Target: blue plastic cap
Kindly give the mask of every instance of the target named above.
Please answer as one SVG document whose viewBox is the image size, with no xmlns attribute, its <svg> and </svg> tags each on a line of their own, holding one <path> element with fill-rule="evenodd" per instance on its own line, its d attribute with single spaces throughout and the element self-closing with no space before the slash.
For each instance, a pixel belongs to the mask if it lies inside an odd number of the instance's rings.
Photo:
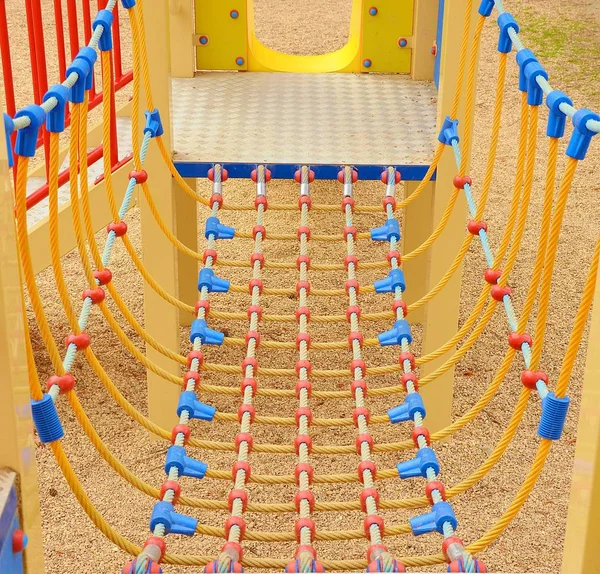
<svg viewBox="0 0 600 574">
<path fill-rule="evenodd" d="M 387 413 L 391 423 L 395 424 L 401 422 L 406 422 L 414 419 L 416 413 L 420 413 L 421 417 L 425 419 L 426 411 L 421 395 L 417 393 L 410 393 L 406 395 L 403 403 L 391 409 Z"/>
<path fill-rule="evenodd" d="M 54 442 L 61 439 L 64 435 L 64 433 L 56 408 L 55 404 L 50 395 L 45 394 L 40 401 L 31 400 L 32 418 L 38 434 L 39 440 L 45 444 Z"/>
<path fill-rule="evenodd" d="M 129 9 L 133 8 L 136 4 L 136 0 L 121 0 L 121 3 L 124 9 Z"/>
<path fill-rule="evenodd" d="M 29 105 L 16 113 L 15 118 L 26 117 L 30 119 L 30 125 L 18 131 L 16 140 L 15 149 L 16 154 L 25 157 L 34 157 L 35 155 L 40 128 L 44 124 L 46 115 L 45 111 L 38 105 Z"/>
<path fill-rule="evenodd" d="M 151 134 L 151 137 L 158 137 L 163 135 L 164 131 L 159 111 L 155 108 L 152 112 L 148 111 L 145 112 L 146 122 L 144 130 L 144 134 L 149 133 Z"/>
<path fill-rule="evenodd" d="M 440 131 L 438 138 L 438 140 L 445 145 L 452 145 L 453 140 L 458 144 L 460 140 L 458 133 L 458 120 L 452 120 L 448 115 L 445 119 Z"/>
<path fill-rule="evenodd" d="M 526 92 L 528 88 L 527 78 L 525 74 L 525 69 L 528 64 L 538 61 L 533 52 L 529 49 L 525 49 L 518 52 L 516 56 L 516 60 L 519 67 L 519 91 Z"/>
<path fill-rule="evenodd" d="M 401 462 L 396 465 L 398 473 L 401 479 L 404 479 L 418 477 L 427 477 L 427 471 L 430 467 L 437 475 L 440 469 L 436 454 L 430 447 L 425 447 L 418 450 L 414 458 Z"/>
<path fill-rule="evenodd" d="M 177 415 L 180 417 L 183 411 L 187 411 L 190 418 L 208 421 L 212 421 L 216 412 L 216 408 L 210 405 L 200 402 L 193 391 L 183 391 L 180 396 L 177 409 Z"/>
<path fill-rule="evenodd" d="M 198 286 L 198 290 L 201 291 L 203 287 L 207 288 L 209 293 L 216 292 L 225 293 L 229 291 L 231 281 L 220 278 L 214 274 L 214 270 L 208 268 L 204 268 L 199 271 Z"/>
<path fill-rule="evenodd" d="M 478 12 L 481 16 L 488 17 L 490 16 L 492 12 L 495 5 L 495 4 L 494 0 L 482 0 L 480 4 L 480 6 Z"/>
<path fill-rule="evenodd" d="M 65 130 L 66 116 L 66 106 L 68 101 L 69 91 L 66 87 L 61 84 L 51 86 L 43 98 L 44 103 L 51 98 L 55 98 L 58 103 L 47 115 L 46 122 L 46 130 L 53 133 L 61 133 Z"/>
<path fill-rule="evenodd" d="M 11 140 L 10 136 L 14 131 L 14 123 L 11 117 L 7 113 L 3 113 L 6 142 L 6 146 L 8 155 L 8 165 L 12 168 L 14 164 L 14 160 Z"/>
<path fill-rule="evenodd" d="M 547 80 L 548 78 L 548 74 L 541 64 L 537 62 L 529 62 L 525 67 L 524 71 L 527 83 L 527 104 L 534 106 L 538 106 L 542 104 L 544 94 L 537 81 L 537 77 L 542 77 Z"/>
<path fill-rule="evenodd" d="M 519 33 L 519 27 L 512 14 L 505 12 L 500 14 L 497 20 L 500 31 L 498 43 L 498 51 L 504 53 L 509 53 L 512 49 L 513 44 L 508 32 L 511 27 L 515 32 Z"/>
<path fill-rule="evenodd" d="M 197 519 L 187 516 L 175 512 L 173 504 L 169 502 L 159 501 L 154 506 L 150 521 L 150 530 L 154 531 L 155 527 L 160 524 L 164 525 L 166 534 L 181 534 L 191 536 L 195 534 L 198 523 Z"/>
<path fill-rule="evenodd" d="M 409 521 L 413 535 L 417 536 L 435 531 L 444 534 L 444 523 L 448 522 L 456 530 L 458 523 L 451 505 L 447 502 L 441 501 L 433 504 L 431 512 L 409 519 Z"/>
<path fill-rule="evenodd" d="M 206 321 L 202 319 L 197 319 L 192 322 L 190 336 L 190 342 L 193 344 L 196 338 L 199 338 L 202 344 L 213 345 L 222 345 L 225 335 L 222 333 L 212 329 L 208 328 Z"/>
<path fill-rule="evenodd" d="M 572 106 L 573 102 L 564 92 L 558 90 L 554 90 L 546 96 L 546 104 L 549 109 L 549 113 L 547 129 L 547 137 L 560 138 L 564 135 L 566 123 L 566 114 L 560 109 L 560 105 L 564 103 Z"/>
<path fill-rule="evenodd" d="M 166 460 L 164 470 L 167 475 L 174 466 L 177 470 L 180 476 L 187 476 L 193 478 L 202 479 L 205 475 L 208 467 L 205 463 L 186 456 L 186 450 L 183 446 L 172 445 L 167 451 Z"/>
<path fill-rule="evenodd" d="M 574 129 L 566 151 L 566 155 L 574 159 L 583 160 L 586 155 L 592 138 L 597 133 L 588 129 L 586 125 L 589 120 L 593 120 L 600 121 L 600 116 L 588 109 L 581 109 L 576 112 L 572 118 Z"/>
<path fill-rule="evenodd" d="M 72 73 L 76 73 L 78 75 L 78 79 L 69 91 L 69 101 L 72 103 L 83 103 L 85 99 L 85 94 L 87 82 L 87 78 L 91 75 L 91 66 L 87 60 L 78 56 L 75 59 L 67 69 L 66 73 L 67 77 Z"/>
<path fill-rule="evenodd" d="M 112 35 L 112 26 L 114 17 L 111 11 L 103 9 L 98 12 L 91 28 L 95 31 L 98 26 L 102 26 L 103 30 L 98 46 L 100 51 L 108 51 L 113 48 Z"/>
<path fill-rule="evenodd" d="M 401 319 L 395 322 L 393 328 L 390 330 L 382 333 L 378 335 L 378 338 L 380 346 L 384 346 L 401 345 L 404 338 L 410 344 L 412 341 L 412 336 L 410 326 L 407 320 Z"/>
<path fill-rule="evenodd" d="M 389 293 L 395 291 L 396 287 L 400 287 L 403 293 L 405 291 L 406 285 L 403 271 L 400 269 L 392 269 L 388 274 L 388 276 L 375 282 L 374 286 L 376 293 Z"/>
<path fill-rule="evenodd" d="M 395 219 L 387 219 L 384 225 L 376 228 L 371 229 L 370 233 L 372 241 L 389 241 L 393 238 L 400 241 L 400 230 L 398 221 Z"/>
<path fill-rule="evenodd" d="M 538 435 L 542 438 L 553 440 L 557 440 L 561 438 L 570 402 L 570 397 L 559 398 L 553 393 L 548 393 L 542 402 L 542 411 L 538 429 Z"/>
<path fill-rule="evenodd" d="M 215 239 L 232 239 L 235 233 L 235 229 L 220 223 L 220 220 L 216 217 L 212 216 L 212 217 L 207 218 L 206 222 L 205 233 L 205 238 L 209 240 L 211 233 Z"/>
</svg>

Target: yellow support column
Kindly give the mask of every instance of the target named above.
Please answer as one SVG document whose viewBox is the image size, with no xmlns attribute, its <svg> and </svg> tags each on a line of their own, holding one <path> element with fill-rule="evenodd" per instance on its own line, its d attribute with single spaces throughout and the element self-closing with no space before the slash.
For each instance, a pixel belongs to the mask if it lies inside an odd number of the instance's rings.
<svg viewBox="0 0 600 574">
<path fill-rule="evenodd" d="M 146 32 L 148 58 L 154 104 L 160 113 L 164 130 L 163 139 L 167 148 L 171 149 L 170 97 L 171 92 L 169 46 L 169 0 L 156 0 L 143 3 Z M 169 293 L 176 295 L 178 286 L 176 249 L 160 230 L 145 200 L 140 196 L 143 260 L 148 270 L 162 287 Z M 144 284 L 144 313 L 145 327 L 152 336 L 165 346 L 173 350 L 179 349 L 179 311 L 158 295 L 149 285 Z M 170 193 L 172 184 L 171 175 L 161 156 L 157 145 L 151 142 L 144 166 L 149 175 L 149 182 L 158 210 L 171 232 L 176 229 L 175 215 L 176 211 L 174 195 Z M 177 422 L 176 409 L 180 388 L 148 370 L 147 374 L 148 388 L 148 412 L 151 420 L 164 428 L 170 428 Z M 147 345 L 146 352 L 148 358 L 175 375 L 181 373 L 178 364 Z M 145 125 L 145 119 L 141 119 L 141 125 Z"/>
<path fill-rule="evenodd" d="M 172 77 L 185 78 L 193 77 L 195 72 L 195 51 L 193 41 L 194 26 L 193 19 L 193 4 L 192 0 L 169 0 L 170 23 L 169 21 L 170 35 L 171 73 Z"/>
<path fill-rule="evenodd" d="M 562 574 L 600 574 L 600 562 L 598 558 L 598 549 L 600 545 L 600 357 L 598 350 L 600 343 L 600 281 L 597 281 L 589 338 L 577 435 L 577 441 L 564 548 L 562 570 Z"/>
<path fill-rule="evenodd" d="M 439 6 L 439 0 L 414 0 L 414 23 L 412 45 L 412 53 L 411 76 L 413 80 L 433 80 L 434 74 L 435 56 L 431 53 L 431 49 L 435 41 L 437 29 L 437 17 Z"/>
<path fill-rule="evenodd" d="M 450 113 L 456 85 L 466 0 L 454 0 L 445 4 L 443 41 L 438 108 L 438 127 Z M 458 328 L 459 307 L 462 273 L 462 265 L 445 287 L 427 306 L 423 340 L 423 355 L 436 350 L 454 335 Z M 464 238 L 466 215 L 466 201 L 461 193 L 444 231 L 430 249 L 428 290 L 436 285 L 454 259 Z M 454 377 L 454 367 L 434 382 L 423 388 L 422 394 L 427 408 L 428 427 L 433 432 L 448 425 L 451 419 Z M 432 230 L 436 227 L 441 218 L 453 190 L 453 177 L 458 173 L 452 151 L 448 148 L 443 155 L 438 166 L 432 202 Z M 466 74 L 465 70 L 463 93 L 458 115 L 461 136 L 465 122 L 473 120 L 465 117 Z M 423 376 L 431 373 L 451 356 L 453 349 L 444 356 L 427 364 L 423 369 Z M 471 29 L 469 35 L 471 40 L 477 19 L 478 2 L 472 2 Z M 463 155 L 468 158 L 471 150 L 464 148 L 461 141 Z M 477 88 L 473 82 L 473 92 Z"/>
<path fill-rule="evenodd" d="M 7 467 L 15 471 L 19 476 L 18 482 L 22 527 L 30 539 L 25 554 L 26 571 L 33 574 L 44 572 L 44 560 L 36 462 L 31 415 L 27 365 L 25 353 L 23 315 L 20 272 L 16 246 L 13 191 L 10 182 L 4 126 L 0 121 L 0 230 L 0 331 L 0 364 L 2 368 L 2 379 L 0 383 L 0 418 L 3 437 L 0 443 L 0 468 Z M 0 92 L 0 110 L 5 103 Z"/>
</svg>

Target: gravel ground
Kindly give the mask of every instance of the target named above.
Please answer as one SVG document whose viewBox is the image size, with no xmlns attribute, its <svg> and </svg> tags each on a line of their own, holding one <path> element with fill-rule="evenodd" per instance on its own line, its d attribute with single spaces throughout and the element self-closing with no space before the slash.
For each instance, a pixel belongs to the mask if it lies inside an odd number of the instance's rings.
<svg viewBox="0 0 600 574">
<path fill-rule="evenodd" d="M 553 447 L 544 472 L 527 504 L 503 535 L 481 555 L 492 572 L 555 572 L 560 566 L 576 434 L 583 356 L 577 361 L 570 392 L 573 402 L 562 440 Z M 543 54 L 554 87 L 567 88 L 577 106 L 599 109 L 597 56 L 600 44 L 598 29 L 598 5 L 592 0 L 575 0 L 566 8 L 543 0 L 507 5 L 521 21 L 531 22 L 523 31 L 524 42 Z M 595 169 L 600 158 L 598 141 L 580 170 L 568 206 L 556 269 L 543 366 L 556 381 L 598 228 L 600 180 Z M 72 496 L 47 447 L 38 447 L 47 572 L 64 574 L 85 571 L 100 574 L 118 572 L 128 558 L 97 531 Z M 349 20 L 350 0 L 256 0 L 258 35 L 271 47 L 293 53 L 321 53 L 343 45 Z M 99 510 L 121 534 L 140 544 L 145 539 L 152 502 L 125 483 L 97 456 L 63 401 L 59 402 L 66 433 L 65 448 L 83 486 Z M 535 452 L 539 401 L 532 400 L 515 440 L 497 466 L 469 492 L 455 500 L 460 535 L 469 542 L 482 535 L 506 509 L 524 477 Z M 139 476 L 155 486 L 162 482 L 165 445 L 152 440 L 117 407 L 82 360 L 74 371 L 78 382 L 78 394 L 96 428 L 116 456 Z M 520 364 L 518 359 L 495 399 L 472 424 L 438 447 L 444 483 L 452 486 L 473 472 L 490 454 L 506 426 L 516 402 Z M 456 368 L 453 416 L 458 417 L 478 400 L 500 363 L 505 350 L 506 321 L 499 311 L 477 345 Z M 515 67 L 511 60 L 501 142 L 487 215 L 493 246 L 497 246 L 509 209 L 508 196 L 514 170 L 518 103 Z M 88 328 L 96 351 L 108 373 L 129 400 L 145 412 L 144 369 L 130 358 L 97 314 Z M 480 182 L 485 163 L 497 57 L 494 47 L 498 30 L 490 22 L 484 33 L 478 98 L 472 176 Z M 538 239 L 546 141 L 541 139 L 530 219 L 511 283 L 519 313 L 528 284 Z M 111 265 L 117 286 L 136 317 L 143 321 L 142 281 L 119 243 Z M 460 313 L 464 321 L 482 284 L 483 257 L 476 241 L 466 258 Z M 50 324 L 58 341 L 67 334 L 66 319 L 57 300 L 52 275 L 46 271 L 37 276 Z M 397 537 L 389 540 L 390 549 L 398 556 L 438 553 L 440 539 L 436 534 L 419 538 Z M 221 544 L 216 539 L 196 536 L 192 539 L 169 539 L 172 553 L 216 554 Z M 186 495 L 225 499 L 231 483 L 217 480 L 184 481 Z M 364 556 L 364 540 L 341 543 L 318 543 L 322 558 L 352 558 Z M 249 514 L 248 527 L 255 530 L 290 530 L 294 516 Z M 316 517 L 319 529 L 360 528 L 360 512 L 344 514 L 322 513 Z M 295 456 L 279 456 L 275 466 L 271 456 L 252 455 L 253 472 L 291 472 Z M 252 484 L 250 498 L 258 502 L 291 500 L 293 489 L 287 486 L 263 487 Z M 350 472 L 356 467 L 355 457 L 314 457 L 316 472 Z M 77 253 L 64 257 L 65 274 L 75 302 L 84 285 Z M 257 442 L 293 442 L 293 429 L 256 425 L 253 430 Z M 422 483 L 380 482 L 382 495 L 388 499 L 421 494 Z M 291 557 L 291 544 L 246 543 L 249 556 Z M 354 428 L 312 430 L 316 443 L 346 444 L 353 440 Z M 206 439 L 233 440 L 236 426 L 214 423 L 195 427 L 194 434 Z M 348 500 L 357 498 L 358 485 L 343 487 L 323 486 L 315 489 L 319 500 Z M 311 244 L 314 261 L 342 261 L 343 245 Z M 34 322 L 29 320 L 41 379 L 50 374 L 50 365 Z M 225 191 L 232 201 L 251 201 L 254 191 L 250 182 L 231 181 Z M 314 313 L 343 313 L 345 299 L 323 300 L 313 296 L 310 306 Z M 197 455 L 214 468 L 229 469 L 235 457 L 232 453 L 205 452 Z M 264 324 L 263 335 L 266 339 L 293 340 L 295 326 Z M 275 232 L 297 227 L 297 215 L 275 216 L 267 214 L 266 228 Z M 376 442 L 407 439 L 408 428 L 372 427 Z M 382 185 L 358 183 L 357 200 L 362 203 L 379 203 Z M 260 355 L 262 366 L 294 365 L 294 353 L 285 351 Z M 337 340 L 347 336 L 345 324 L 312 329 L 314 339 Z M 249 298 L 226 295 L 212 298 L 215 309 L 247 308 Z M 350 413 L 349 400 L 335 406 L 314 400 L 314 416 Z M 289 182 L 274 182 L 268 192 L 274 201 L 294 198 L 297 191 Z M 330 218 L 315 214 L 310 216 L 313 232 L 328 232 L 343 225 L 340 215 L 332 225 Z M 315 201 L 337 201 L 339 190 L 331 184 L 316 183 L 313 192 Z M 266 241 L 265 257 L 272 261 L 290 259 L 289 246 Z M 366 359 L 369 364 L 394 363 L 395 350 L 367 349 Z M 269 312 L 292 312 L 296 301 L 284 298 L 262 298 Z M 219 247 L 224 257 L 250 253 L 250 241 L 242 240 Z M 241 229 L 253 226 L 253 214 L 226 212 L 223 219 Z M 256 405 L 261 414 L 272 415 L 295 408 L 261 398 Z M 339 286 L 344 278 L 339 272 L 311 276 L 321 287 Z M 218 351 L 218 361 L 235 365 L 241 361 L 242 349 L 224 348 Z M 206 398 L 221 410 L 235 412 L 239 401 L 213 395 Z M 360 244 L 360 255 L 369 261 L 384 257 L 384 247 Z M 270 270 L 264 278 L 269 286 L 290 286 L 291 278 Z M 128 217 L 132 241 L 139 247 L 139 215 L 134 209 Z M 332 352 L 312 352 L 311 357 L 317 367 L 332 367 Z M 205 523 L 221 527 L 224 513 L 193 512 Z M 387 523 L 402 523 L 412 514 L 406 511 L 384 512 Z M 382 301 L 366 295 L 360 299 L 365 311 L 381 310 Z M 377 455 L 379 468 L 391 468 L 397 461 L 397 453 Z M 383 413 L 395 398 L 368 401 L 373 413 Z M 221 274 L 240 283 L 247 281 L 247 270 L 224 270 Z M 16 27 L 13 52 L 26 50 L 24 31 Z M 208 375 L 207 382 L 238 385 L 237 377 Z M 373 226 L 378 218 L 357 217 L 359 231 Z M 227 326 L 230 335 L 243 336 L 247 325 L 238 323 Z M 381 325 L 363 323 L 365 337 L 381 331 Z M 372 379 L 373 386 L 395 384 L 395 376 Z M 327 380 L 323 388 L 346 388 L 347 381 Z M 371 282 L 378 273 L 360 272 L 361 282 Z M 6 0 L 10 12 L 22 10 L 17 0 Z M 269 386 L 287 387 L 290 380 L 268 380 Z M 125 331 L 141 349 L 144 344 L 124 324 Z M 25 104 L 32 95 L 25 90 L 17 96 Z M 208 350 L 208 360 L 217 360 L 217 350 Z M 183 568 L 167 567 L 167 573 L 190 571 Z M 186 329 L 182 329 L 182 349 L 186 349 Z M 547 111 L 542 107 L 540 125 L 544 125 Z M 202 181 L 201 192 L 210 193 L 206 182 Z"/>
</svg>

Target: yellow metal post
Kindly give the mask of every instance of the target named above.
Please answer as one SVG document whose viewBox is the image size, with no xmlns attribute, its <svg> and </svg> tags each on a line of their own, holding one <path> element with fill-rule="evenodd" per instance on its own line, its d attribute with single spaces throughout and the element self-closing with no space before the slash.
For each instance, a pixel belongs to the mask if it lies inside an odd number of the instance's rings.
<svg viewBox="0 0 600 574">
<path fill-rule="evenodd" d="M 193 4 L 192 0 L 169 0 L 170 23 L 169 21 L 170 35 L 171 73 L 172 77 L 193 77 L 195 72 L 195 53 L 193 42 L 193 34 L 194 30 L 193 17 Z"/>
<path fill-rule="evenodd" d="M 442 56 L 438 105 L 438 127 L 450 113 L 456 85 L 460 49 L 466 0 L 455 0 L 445 3 Z M 459 307 L 462 273 L 462 265 L 441 292 L 427 305 L 422 354 L 436 350 L 454 335 L 458 328 Z M 447 270 L 459 249 L 464 238 L 465 228 L 466 202 L 462 193 L 444 230 L 431 248 L 428 290 L 434 287 Z M 434 432 L 448 425 L 451 419 L 454 377 L 454 367 L 434 382 L 423 388 L 422 394 L 427 408 L 428 427 Z M 433 196 L 431 217 L 433 230 L 438 225 L 453 190 L 453 177 L 458 173 L 452 151 L 448 148 L 439 162 Z M 473 119 L 465 117 L 466 74 L 458 116 L 461 126 Z M 429 374 L 447 360 L 454 350 L 438 359 L 430 362 L 423 369 L 423 375 Z M 477 18 L 478 2 L 473 2 L 470 37 L 472 38 Z M 470 157 L 470 149 L 465 148 L 461 143 L 463 156 Z M 476 90 L 476 81 L 471 88 Z"/>
<path fill-rule="evenodd" d="M 171 91 L 169 45 L 169 0 L 156 0 L 143 4 L 146 27 L 147 49 L 154 104 L 160 113 L 164 130 L 163 139 L 167 148 L 171 149 L 170 97 Z M 145 265 L 148 270 L 167 292 L 177 295 L 177 258 L 176 249 L 160 230 L 145 200 L 140 199 L 142 234 L 142 252 Z M 172 350 L 179 349 L 179 311 L 158 295 L 149 285 L 144 284 L 144 312 L 145 326 L 149 333 L 161 343 Z M 176 212 L 174 196 L 170 193 L 172 182 L 171 175 L 160 154 L 158 147 L 151 142 L 144 166 L 148 173 L 149 181 L 157 207 L 168 228 L 172 231 L 176 230 L 175 216 Z M 171 428 L 177 422 L 176 409 L 180 389 L 148 370 L 148 412 L 151 419 L 164 428 Z M 146 350 L 147 356 L 164 369 L 174 374 L 180 373 L 178 364 L 147 345 Z"/>
<path fill-rule="evenodd" d="M 600 345 L 600 281 L 597 281 L 591 323 L 582 393 L 573 472 L 562 567 L 562 574 L 600 574 L 600 562 L 597 557 L 600 546 L 600 356 L 598 352 Z"/>
<path fill-rule="evenodd" d="M 414 0 L 414 23 L 413 28 L 412 51 L 411 78 L 415 80 L 432 80 L 434 75 L 435 56 L 431 53 L 431 49 L 435 41 L 437 29 L 437 17 L 439 6 L 439 0 Z"/>
<path fill-rule="evenodd" d="M 4 126 L 0 121 L 0 230 L 0 320 L 0 364 L 2 368 L 2 379 L 0 383 L 0 418 L 3 437 L 0 443 L 0 467 L 7 467 L 19 474 L 19 491 L 22 525 L 30 541 L 25 553 L 26 570 L 34 574 L 44 572 L 44 561 L 37 472 L 31 415 L 27 365 L 25 354 L 22 299 L 20 273 L 15 234 L 14 197 L 10 182 Z M 0 110 L 5 103 L 0 92 Z"/>
</svg>

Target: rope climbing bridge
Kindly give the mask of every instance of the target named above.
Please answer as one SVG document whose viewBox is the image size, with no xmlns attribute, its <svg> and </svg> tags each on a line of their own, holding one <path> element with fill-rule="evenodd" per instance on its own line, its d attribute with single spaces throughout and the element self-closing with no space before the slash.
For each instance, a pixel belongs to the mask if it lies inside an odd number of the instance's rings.
<svg viewBox="0 0 600 574">
<path fill-rule="evenodd" d="M 102 142 L 115 139 L 113 24 L 118 0 L 108 0 L 92 22 L 90 40 L 64 71 L 64 82 L 50 87 L 40 101 L 4 118 L 8 162 L 13 168 L 15 201 L 5 211 L 9 239 L 16 219 L 15 286 L 21 279 L 54 374 L 40 381 L 22 291 L 16 295 L 26 357 L 32 419 L 40 442 L 49 445 L 72 492 L 96 527 L 114 544 L 132 556 L 123 573 L 168 572 L 170 564 L 204 567 L 204 572 L 241 572 L 246 568 L 307 572 L 340 571 L 398 572 L 447 563 L 447 572 L 488 572 L 478 555 L 500 536 L 522 508 L 542 472 L 553 442 L 560 439 L 569 408 L 568 385 L 596 291 L 600 241 L 596 243 L 557 380 L 550 380 L 541 361 L 558 247 L 568 199 L 576 172 L 600 126 L 599 114 L 575 107 L 567 95 L 551 87 L 546 70 L 519 38 L 519 25 L 499 0 L 462 0 L 444 8 L 438 44 L 439 92 L 416 76 L 281 73 L 284 59 L 265 60 L 255 53 L 237 57 L 230 67 L 250 73 L 205 72 L 173 82 L 173 92 L 160 70 L 168 71 L 169 36 L 160 12 L 146 0 L 122 0 L 132 39 L 131 159 L 115 165 L 110 144 L 103 147 L 101 179 L 89 185 L 90 89 L 97 83 L 102 89 Z M 93 504 L 69 460 L 57 405 L 66 402 L 97 453 L 123 479 L 146 496 L 150 534 L 142 545 L 121 535 Z M 119 407 L 165 447 L 164 482 L 152 485 L 119 460 L 106 444 L 78 398 L 73 366 L 85 361 Z M 463 542 L 455 499 L 482 481 L 511 446 L 531 400 L 540 403 L 537 453 L 523 481 L 480 537 Z M 521 372 L 514 410 L 499 441 L 476 471 L 449 486 L 435 445 L 468 427 L 492 402 L 516 360 Z M 453 370 L 491 325 L 496 312 L 505 316 L 505 356 L 474 405 L 451 421 Z M 504 189 L 511 208 L 504 229 L 488 228 L 485 216 L 498 158 L 510 55 L 514 49 L 519 70 L 518 155 L 513 180 Z M 483 27 L 494 13 L 499 27 L 496 84 L 488 149 L 481 182 L 468 176 L 473 141 L 477 70 Z M 117 387 L 87 329 L 102 320 L 133 359 L 148 370 L 148 415 Z M 515 305 L 510 282 L 529 222 L 540 142 L 541 110 L 547 109 L 542 208 L 535 259 L 521 305 Z M 42 141 L 46 141 L 48 218 L 42 226 L 27 227 L 29 165 Z M 144 280 L 145 321 L 137 320 L 113 278 L 111 259 L 118 245 Z M 46 252 L 70 332 L 64 343 L 56 340 L 36 278 Z M 462 267 L 469 249 L 479 249 L 485 268 L 466 318 L 458 325 L 458 303 Z M 61 255 L 76 246 L 87 285 L 79 301 L 71 298 Z M 399 555 L 397 536 L 435 534 L 439 537 L 434 554 Z M 175 554 L 177 535 L 225 539 L 217 553 Z M 329 71 L 386 71 L 388 52 L 369 54 L 367 39 L 361 57 Z M 393 45 L 418 57 L 426 2 L 415 2 L 415 29 Z M 233 178 L 250 178 L 254 197 L 245 203 L 232 202 L 227 192 Z M 128 234 L 128 212 L 137 203 L 141 212 L 142 257 Z M 380 7 L 362 7 L 365 35 L 392 4 L 382 0 Z M 293 179 L 297 196 L 273 200 L 274 179 Z M 61 180 L 61 140 L 68 119 L 68 179 Z M 201 52 L 216 29 L 198 37 L 198 57 L 213 71 L 211 52 Z M 257 530 L 252 524 L 253 514 L 269 515 L 281 529 Z M 324 513 L 345 513 L 336 530 L 321 527 Z M 244 9 L 227 9 L 225 30 L 247 17 Z M 344 541 L 364 541 L 362 556 L 345 556 Z M 34 524 L 36 502 L 22 499 L 24 523 Z M 27 571 L 41 571 L 42 558 L 29 549 Z M 215 453 L 227 453 L 231 466 L 206 464 Z M 420 496 L 400 498 L 406 483 L 418 483 Z M 197 480 L 219 485 L 193 497 Z M 258 488 L 273 492 L 266 503 L 252 499 Z M 199 192 L 195 179 L 206 177 L 212 193 Z M 590 549 L 580 549 L 578 571 L 584 571 Z M 179 325 L 187 325 L 189 340 L 179 348 Z M 279 548 L 277 557 L 260 553 L 262 543 Z M 98 208 L 97 186 L 104 190 L 106 207 Z M 381 181 L 363 194 L 362 181 Z M 410 60 L 403 51 L 396 65 L 405 66 Z M 223 484 L 228 492 L 223 499 L 214 496 Z M 93 75 L 99 51 L 100 81 Z M 98 228 L 106 227 L 105 239 L 98 243 Z M 342 459 L 346 472 L 331 473 Z M 8 183 L 8 168 L 3 164 L 0 175 Z M 31 470 L 19 467 L 25 484 Z M 140 351 L 131 333 L 147 345 Z"/>
</svg>

